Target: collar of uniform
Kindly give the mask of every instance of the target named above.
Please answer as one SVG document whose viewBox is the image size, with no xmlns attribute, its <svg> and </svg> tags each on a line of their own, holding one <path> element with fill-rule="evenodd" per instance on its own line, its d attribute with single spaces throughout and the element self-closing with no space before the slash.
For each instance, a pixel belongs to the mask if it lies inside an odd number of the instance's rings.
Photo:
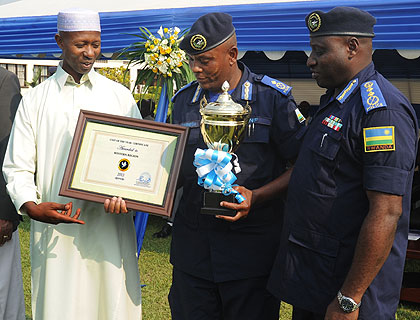
<svg viewBox="0 0 420 320">
<path fill-rule="evenodd" d="M 356 77 L 357 78 L 353 78 L 347 85 L 342 92 L 338 94 L 335 98 L 341 105 L 351 96 L 354 91 L 358 86 L 358 78 Z"/>
<path fill-rule="evenodd" d="M 203 94 L 203 90 L 202 89 L 198 83 L 197 81 L 197 85 L 194 91 L 193 90 L 193 94 L 189 103 L 192 104 L 199 103 L 202 98 Z"/>
<path fill-rule="evenodd" d="M 232 94 L 232 99 L 236 101 L 244 101 L 243 105 L 247 103 L 246 102 L 250 103 L 254 101 L 255 96 L 254 96 L 253 92 L 250 92 L 250 98 L 251 99 L 247 100 L 242 99 L 242 95 L 243 85 L 246 81 L 248 81 L 252 84 L 253 83 L 253 79 L 250 75 L 250 71 L 246 65 L 239 61 L 238 62 L 238 66 L 242 72 L 242 76 L 235 90 Z"/>
<path fill-rule="evenodd" d="M 358 73 L 347 85 L 341 93 L 337 95 L 336 99 L 341 105 L 345 103 L 357 90 L 356 89 L 367 79 L 374 73 L 374 66 L 372 61 L 368 66 Z"/>
<path fill-rule="evenodd" d="M 247 80 L 251 82 L 252 84 L 253 80 L 250 76 L 250 71 L 246 65 L 239 61 L 238 62 L 238 66 L 241 71 L 242 71 L 242 75 L 240 80 L 234 91 L 232 92 L 231 96 L 234 101 L 239 101 L 243 99 L 241 98 L 242 94 L 242 86 Z M 192 101 L 189 103 L 197 103 L 201 100 L 203 95 L 205 95 L 207 100 L 209 101 L 209 93 L 207 89 L 203 93 L 204 89 L 199 91 L 199 84 L 195 91 L 193 91 L 193 95 L 190 101 Z M 249 100 L 243 100 L 244 101 L 250 103 L 254 100 L 254 96 L 251 91 L 251 99 Z"/>
<path fill-rule="evenodd" d="M 328 105 L 333 101 L 337 100 L 339 103 L 339 107 L 341 108 L 344 106 L 345 102 L 357 92 L 360 85 L 366 81 L 371 78 L 375 71 L 373 61 L 369 65 L 362 70 L 349 82 L 344 90 L 334 99 L 333 97 L 334 89 L 328 89 L 325 94 L 321 96 L 320 102 L 320 106 L 319 110 L 323 109 L 324 107 Z M 351 85 L 351 83 L 357 78 L 357 83 Z M 347 88 L 349 90 L 346 92 Z M 340 96 L 342 98 L 339 100 Z"/>
<path fill-rule="evenodd" d="M 96 76 L 96 73 L 93 68 L 89 71 L 89 73 L 83 75 L 81 79 L 80 84 L 76 83 L 72 76 L 67 73 L 62 67 L 62 62 L 60 62 L 57 68 L 57 70 L 55 74 L 56 80 L 61 90 L 65 85 L 81 85 L 85 83 L 88 84 L 89 82 L 93 85 L 94 85 Z"/>
</svg>

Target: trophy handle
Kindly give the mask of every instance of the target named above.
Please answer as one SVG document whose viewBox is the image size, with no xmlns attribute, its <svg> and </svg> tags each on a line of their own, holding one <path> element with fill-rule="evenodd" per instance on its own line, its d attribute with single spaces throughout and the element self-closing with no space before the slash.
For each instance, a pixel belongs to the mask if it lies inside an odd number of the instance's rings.
<svg viewBox="0 0 420 320">
<path fill-rule="evenodd" d="M 202 99 L 200 101 L 200 110 L 204 109 L 204 107 L 208 104 L 206 99 L 205 94 Z"/>
<path fill-rule="evenodd" d="M 247 99 L 246 106 L 245 104 L 244 108 L 247 112 L 248 114 L 248 118 L 250 118 L 252 110 L 251 105 L 250 107 L 249 102 Z"/>
</svg>

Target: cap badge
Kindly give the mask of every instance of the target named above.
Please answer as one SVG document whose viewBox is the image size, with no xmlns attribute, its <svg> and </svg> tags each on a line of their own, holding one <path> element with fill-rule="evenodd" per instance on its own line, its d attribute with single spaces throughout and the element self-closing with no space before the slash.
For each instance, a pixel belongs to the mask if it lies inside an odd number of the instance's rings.
<svg viewBox="0 0 420 320">
<path fill-rule="evenodd" d="M 190 43 L 192 48 L 199 51 L 203 50 L 206 47 L 207 43 L 206 39 L 203 35 L 199 34 L 197 34 L 191 37 Z"/>
<path fill-rule="evenodd" d="M 321 26 L 321 17 L 316 13 L 312 13 L 309 17 L 307 23 L 307 25 L 309 29 L 311 32 L 315 32 L 318 31 Z"/>
</svg>

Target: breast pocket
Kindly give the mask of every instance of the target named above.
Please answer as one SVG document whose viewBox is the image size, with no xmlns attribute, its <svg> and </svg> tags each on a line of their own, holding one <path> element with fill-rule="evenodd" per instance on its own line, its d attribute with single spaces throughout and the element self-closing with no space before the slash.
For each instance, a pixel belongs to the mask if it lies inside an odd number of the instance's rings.
<svg viewBox="0 0 420 320">
<path fill-rule="evenodd" d="M 198 143 L 200 136 L 200 128 L 198 127 L 191 127 L 187 143 L 189 145 L 196 145 Z"/>
<path fill-rule="evenodd" d="M 325 126 L 323 126 L 316 131 L 308 148 L 314 153 L 314 158 L 310 165 L 314 167 L 311 171 L 314 176 L 312 180 L 314 182 L 313 191 L 323 194 L 330 195 L 336 195 L 336 185 L 335 172 L 339 165 L 337 158 L 338 153 L 341 147 L 342 139 L 342 133 L 333 130 Z"/>
<path fill-rule="evenodd" d="M 190 128 L 187 143 L 187 145 L 194 145 L 198 144 L 200 137 L 200 120 L 195 120 L 193 121 L 180 123 L 180 125 L 185 126 Z"/>
<path fill-rule="evenodd" d="M 245 129 L 245 135 L 243 143 L 269 143 L 270 136 L 270 132 L 271 120 L 267 118 L 255 117 L 256 118 L 251 118 L 248 125 Z"/>
<path fill-rule="evenodd" d="M 310 149 L 315 152 L 319 156 L 328 160 L 334 160 L 340 148 L 342 137 L 342 133 L 333 130 L 325 126 L 318 129 L 314 137 L 313 143 L 310 145 Z"/>
</svg>

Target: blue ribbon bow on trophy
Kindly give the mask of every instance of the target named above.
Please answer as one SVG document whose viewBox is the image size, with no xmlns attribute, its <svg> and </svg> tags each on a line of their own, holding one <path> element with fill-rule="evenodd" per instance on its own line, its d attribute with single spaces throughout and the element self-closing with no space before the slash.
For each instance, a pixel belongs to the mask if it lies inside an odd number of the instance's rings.
<svg viewBox="0 0 420 320">
<path fill-rule="evenodd" d="M 211 191 L 220 191 L 225 195 L 234 194 L 236 200 L 240 203 L 244 201 L 245 199 L 239 192 L 233 189 L 233 184 L 237 178 L 232 171 L 233 168 L 236 173 L 240 172 L 240 168 L 238 163 L 235 158 L 234 165 L 231 164 L 232 154 L 227 152 L 209 149 L 203 150 L 199 148 L 195 152 L 193 165 L 197 168 L 196 171 L 198 175 L 198 184 Z"/>
</svg>

